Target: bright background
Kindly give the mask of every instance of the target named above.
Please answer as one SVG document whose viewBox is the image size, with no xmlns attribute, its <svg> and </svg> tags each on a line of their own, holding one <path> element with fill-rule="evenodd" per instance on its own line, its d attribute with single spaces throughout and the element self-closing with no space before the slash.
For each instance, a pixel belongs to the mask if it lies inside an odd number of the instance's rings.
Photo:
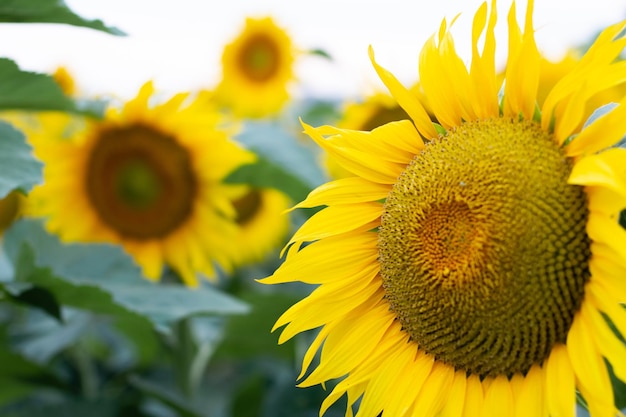
<svg viewBox="0 0 626 417">
<path fill-rule="evenodd" d="M 82 17 L 102 19 L 107 25 L 117 27 L 127 33 L 127 37 L 117 37 L 87 29 L 58 25 L 0 25 L 0 55 L 15 59 L 23 69 L 51 72 L 58 65 L 65 65 L 75 76 L 79 89 L 86 94 L 114 94 L 124 98 L 132 97 L 139 86 L 149 79 L 154 79 L 158 88 L 167 92 L 209 88 L 215 85 L 220 75 L 220 58 L 223 46 L 241 31 L 245 16 L 272 16 L 292 37 L 296 45 L 303 49 L 321 48 L 333 56 L 332 62 L 312 55 L 298 60 L 297 72 L 300 80 L 296 92 L 299 96 L 330 97 L 356 96 L 381 86 L 367 58 L 367 47 L 371 44 L 375 49 L 378 61 L 408 84 L 416 80 L 418 54 L 425 40 L 437 30 L 443 17 L 452 18 L 458 13 L 463 13 L 455 25 L 458 51 L 468 58 L 471 21 L 480 0 L 438 0 L 434 1 L 384 0 L 234 0 L 226 1 L 204 0 L 67 0 L 68 6 Z M 602 27 L 626 17 L 626 3 L 622 0 L 537 0 L 535 7 L 536 38 L 540 49 L 552 57 L 559 57 L 567 47 L 586 42 Z M 505 36 L 504 24 L 511 1 L 499 1 L 499 34 Z M 501 63 L 505 56 L 506 38 L 500 37 L 498 58 Z M 517 4 L 520 20 L 526 1 Z"/>
</svg>

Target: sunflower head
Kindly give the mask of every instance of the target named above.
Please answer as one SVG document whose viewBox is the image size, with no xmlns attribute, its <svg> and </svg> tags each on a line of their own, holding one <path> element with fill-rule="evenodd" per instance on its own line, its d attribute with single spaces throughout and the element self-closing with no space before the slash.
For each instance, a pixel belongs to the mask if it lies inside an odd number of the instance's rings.
<svg viewBox="0 0 626 417">
<path fill-rule="evenodd" d="M 120 109 L 110 108 L 102 120 L 88 120 L 76 127 L 73 119 L 66 115 L 42 115 L 40 128 L 27 130 L 37 156 L 45 162 L 44 184 L 34 190 L 31 214 L 48 217 L 47 228 L 67 241 L 93 241 L 119 243 L 135 258 L 149 278 L 158 279 L 165 264 L 171 266 L 188 285 L 197 285 L 196 273 L 200 272 L 209 277 L 215 276 L 214 263 L 228 270 L 231 264 L 225 255 L 231 244 L 228 237 L 235 232 L 234 210 L 221 180 L 237 166 L 253 161 L 253 155 L 235 144 L 219 126 L 220 118 L 216 112 L 198 101 L 189 100 L 187 94 L 179 94 L 162 104 L 149 105 L 154 88 L 147 82 L 136 97 Z"/>
<path fill-rule="evenodd" d="M 289 84 L 293 79 L 294 47 L 290 38 L 286 31 L 276 25 L 273 19 L 269 17 L 263 18 L 247 18 L 244 29 L 233 41 L 225 46 L 222 57 L 222 78 L 216 89 L 216 99 L 223 105 L 242 117 L 262 117 L 277 113 L 289 99 Z"/>
<path fill-rule="evenodd" d="M 592 416 L 616 415 L 608 363 L 617 377 L 626 382 L 626 345 L 626 312 L 619 303 L 626 301 L 626 230 L 619 225 L 620 214 L 626 209 L 626 150 L 612 146 L 626 134 L 626 97 L 588 119 L 590 104 L 626 80 L 626 65 L 617 59 L 626 45 L 625 21 L 606 28 L 582 58 L 548 86 L 544 97 L 538 93 L 545 68 L 534 40 L 532 18 L 533 1 L 529 1 L 523 26 L 518 25 L 513 4 L 508 15 L 508 58 L 504 74 L 495 73 L 496 8 L 483 3 L 474 16 L 472 32 L 472 61 L 467 66 L 458 55 L 446 20 L 424 46 L 419 58 L 419 79 L 430 110 L 419 96 L 402 85 L 370 55 L 376 72 L 410 119 L 388 123 L 368 131 L 304 125 L 306 133 L 351 175 L 322 185 L 295 207 L 324 207 L 301 226 L 288 243 L 285 262 L 263 283 L 272 284 L 296 281 L 317 285 L 310 295 L 283 313 L 274 328 L 284 326 L 279 342 L 316 327 L 320 330 L 304 357 L 301 387 L 340 379 L 322 406 L 322 413 L 341 396 L 348 395 L 347 417 L 359 400 L 359 416 L 458 416 L 491 415 L 574 416 L 577 390 L 583 395 Z M 319 363 L 309 374 L 308 369 L 319 351 Z"/>
</svg>

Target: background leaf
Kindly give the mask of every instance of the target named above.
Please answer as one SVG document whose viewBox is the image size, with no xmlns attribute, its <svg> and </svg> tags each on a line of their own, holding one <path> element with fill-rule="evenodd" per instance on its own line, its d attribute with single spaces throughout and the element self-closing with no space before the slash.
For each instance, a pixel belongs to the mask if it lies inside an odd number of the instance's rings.
<svg viewBox="0 0 626 417">
<path fill-rule="evenodd" d="M 33 220 L 20 220 L 5 233 L 4 245 L 8 256 L 18 267 L 35 269 L 25 279 L 25 272 L 15 271 L 21 280 L 46 288 L 57 296 L 59 303 L 100 313 L 119 314 L 124 311 L 136 313 L 149 319 L 156 328 L 167 331 L 172 323 L 185 317 L 198 314 L 210 314 L 225 315 L 246 313 L 249 309 L 245 303 L 208 285 L 192 290 L 180 285 L 168 284 L 156 284 L 142 277 L 139 268 L 120 247 L 104 244 L 62 244 L 57 237 L 46 233 L 40 222 Z M 24 244 L 32 249 L 34 266 L 30 266 L 28 257 L 19 253 Z"/>
<path fill-rule="evenodd" d="M 0 22 L 23 23 L 57 23 L 89 28 L 115 35 L 124 35 L 124 32 L 114 27 L 107 26 L 100 20 L 91 20 L 80 17 L 67 7 L 63 0 L 3 0 L 0 4 Z"/>
<path fill-rule="evenodd" d="M 30 191 L 34 185 L 42 182 L 42 163 L 35 159 L 32 154 L 32 148 L 26 141 L 25 136 L 11 125 L 5 122 L 0 121 L 0 198 L 4 197 L 11 191 L 18 188 L 24 191 Z M 2 100 L 2 82 L 0 79 L 0 103 Z"/>
<path fill-rule="evenodd" d="M 75 105 L 71 98 L 67 97 L 51 75 L 21 70 L 15 62 L 7 58 L 0 58 L 0 110 L 49 110 L 78 112 L 79 110 Z"/>
</svg>

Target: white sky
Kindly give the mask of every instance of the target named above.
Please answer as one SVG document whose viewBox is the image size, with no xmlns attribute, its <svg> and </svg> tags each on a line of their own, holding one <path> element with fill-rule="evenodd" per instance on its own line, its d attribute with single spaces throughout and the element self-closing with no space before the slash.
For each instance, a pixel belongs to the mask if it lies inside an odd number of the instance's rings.
<svg viewBox="0 0 626 417">
<path fill-rule="evenodd" d="M 124 98 L 133 96 L 141 84 L 151 78 L 164 93 L 214 87 L 220 75 L 220 58 L 223 46 L 241 31 L 245 16 L 273 16 L 279 25 L 286 29 L 301 49 L 322 48 L 335 58 L 330 62 L 318 57 L 307 56 L 298 61 L 298 94 L 331 97 L 360 94 L 382 86 L 368 61 L 367 48 L 370 43 L 374 48 L 379 62 L 408 84 L 416 80 L 418 54 L 425 40 L 437 30 L 443 17 L 452 18 L 458 13 L 462 13 L 455 26 L 457 50 L 468 59 L 471 21 L 480 0 L 240 0 L 66 0 L 67 4 L 81 16 L 100 19 L 127 32 L 127 37 L 117 37 L 87 29 L 61 25 L 32 25 L 0 24 L 0 56 L 14 58 L 23 69 L 51 72 L 57 65 L 64 65 L 73 73 L 81 90 L 89 95 L 114 94 Z M 601 28 L 626 17 L 626 0 L 536 0 L 534 18 L 538 45 L 548 56 L 559 57 L 569 46 L 585 42 Z M 506 56 L 505 21 L 511 0 L 498 2 L 499 22 L 499 60 Z M 526 1 L 518 1 L 519 21 Z"/>
</svg>

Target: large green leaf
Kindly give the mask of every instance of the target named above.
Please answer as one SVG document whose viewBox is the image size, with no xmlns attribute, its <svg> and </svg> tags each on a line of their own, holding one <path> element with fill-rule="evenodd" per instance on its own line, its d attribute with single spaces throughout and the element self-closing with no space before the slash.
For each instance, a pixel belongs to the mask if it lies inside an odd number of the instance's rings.
<svg viewBox="0 0 626 417">
<path fill-rule="evenodd" d="M 50 75 L 40 73 L 25 71 L 21 70 L 15 62 L 7 58 L 0 58 L 0 110 L 32 110 L 32 111 L 43 110 L 72 111 L 73 112 L 79 111 L 71 98 L 67 97 L 63 92 L 61 88 Z"/>
<path fill-rule="evenodd" d="M 11 191 L 18 188 L 25 191 L 31 190 L 34 185 L 42 182 L 42 163 L 35 159 L 32 154 L 32 148 L 26 141 L 25 136 L 11 125 L 5 122 L 0 121 L 0 198 L 4 197 Z M 1 85 L 0 81 L 0 101 L 2 100 Z"/>
<path fill-rule="evenodd" d="M 60 291 L 60 303 L 104 313 L 116 313 L 118 308 L 134 312 L 148 318 L 155 326 L 167 330 L 172 323 L 185 317 L 198 314 L 215 314 L 219 315 L 242 314 L 248 312 L 248 306 L 243 302 L 208 285 L 195 290 L 172 284 L 155 284 L 142 277 L 139 269 L 128 255 L 124 253 L 120 247 L 104 244 L 62 244 L 57 237 L 46 233 L 40 222 L 33 220 L 20 220 L 5 233 L 4 245 L 8 256 L 16 264 L 20 257 L 19 248 L 25 244 L 33 248 L 36 266 L 50 268 L 52 277 L 42 281 L 27 280 L 52 291 L 49 286 Z M 90 301 L 84 303 L 80 298 L 80 291 L 87 291 Z M 77 299 L 67 299 L 75 295 Z"/>
<path fill-rule="evenodd" d="M 114 27 L 107 26 L 100 20 L 91 20 L 83 18 L 79 16 L 69 9 L 63 0 L 2 0 L 0 3 L 0 22 L 17 23 L 57 23 L 89 28 L 115 35 L 124 35 L 124 32 Z"/>
</svg>

